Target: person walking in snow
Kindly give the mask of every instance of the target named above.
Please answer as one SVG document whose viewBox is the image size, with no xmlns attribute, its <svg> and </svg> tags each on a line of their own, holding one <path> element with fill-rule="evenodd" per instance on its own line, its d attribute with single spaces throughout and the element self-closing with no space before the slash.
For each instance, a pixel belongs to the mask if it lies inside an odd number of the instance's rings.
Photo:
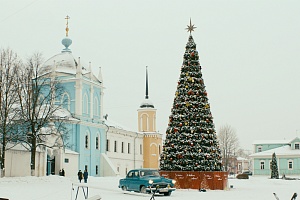
<svg viewBox="0 0 300 200">
<path fill-rule="evenodd" d="M 83 173 L 81 171 L 80 169 L 77 175 L 78 175 L 79 182 L 81 183 L 81 181 L 83 177 Z"/>
<path fill-rule="evenodd" d="M 61 172 L 61 175 L 64 176 L 65 176 L 65 174 L 64 167 Z"/>
<path fill-rule="evenodd" d="M 88 175 L 87 169 L 86 168 L 83 174 L 84 179 L 84 183 L 87 183 Z"/>
</svg>

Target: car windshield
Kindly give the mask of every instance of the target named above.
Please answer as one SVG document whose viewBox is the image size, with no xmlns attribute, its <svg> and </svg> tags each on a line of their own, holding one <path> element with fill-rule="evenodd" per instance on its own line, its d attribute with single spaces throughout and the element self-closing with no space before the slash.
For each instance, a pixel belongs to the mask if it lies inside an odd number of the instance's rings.
<svg viewBox="0 0 300 200">
<path fill-rule="evenodd" d="M 143 171 L 140 171 L 141 176 L 154 176 L 159 177 L 160 175 L 158 171 L 156 170 L 147 170 Z"/>
</svg>

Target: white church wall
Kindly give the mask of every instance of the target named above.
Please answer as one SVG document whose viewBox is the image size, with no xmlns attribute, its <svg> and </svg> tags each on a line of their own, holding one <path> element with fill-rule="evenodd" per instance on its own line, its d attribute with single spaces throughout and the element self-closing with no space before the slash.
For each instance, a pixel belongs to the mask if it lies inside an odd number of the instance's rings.
<svg viewBox="0 0 300 200">
<path fill-rule="evenodd" d="M 119 173 L 116 169 L 112 161 L 106 154 L 102 153 L 101 156 L 101 164 L 102 162 L 101 169 L 103 170 L 101 174 L 101 176 L 115 176 L 119 175 Z"/>
<path fill-rule="evenodd" d="M 120 176 L 125 176 L 129 170 L 136 168 L 143 168 L 143 152 L 141 151 L 143 142 L 143 135 L 136 132 L 128 131 L 123 129 L 110 126 L 108 132 L 107 137 L 109 144 L 109 148 L 107 152 L 107 155 L 113 164 L 116 171 L 118 171 Z"/>
<path fill-rule="evenodd" d="M 79 154 L 76 152 L 69 150 L 66 149 L 62 159 L 62 168 L 64 168 L 65 174 L 65 176 L 69 177 L 74 176 L 76 176 L 79 170 L 78 167 L 78 162 Z"/>
</svg>

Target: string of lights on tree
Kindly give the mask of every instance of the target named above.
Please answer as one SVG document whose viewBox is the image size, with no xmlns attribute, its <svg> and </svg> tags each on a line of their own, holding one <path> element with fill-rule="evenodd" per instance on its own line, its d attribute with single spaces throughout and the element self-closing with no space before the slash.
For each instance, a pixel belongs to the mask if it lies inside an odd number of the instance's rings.
<svg viewBox="0 0 300 200">
<path fill-rule="evenodd" d="M 199 61 L 199 57 L 194 40 L 191 33 L 196 27 L 190 23 L 187 29 L 190 34 L 188 41 L 186 45 L 186 49 L 183 58 L 183 62 L 171 113 L 167 130 L 166 131 L 166 139 L 163 146 L 160 163 L 160 170 L 171 171 L 222 171 L 221 160 L 221 154 L 217 139 L 216 133 L 206 91 Z"/>
</svg>

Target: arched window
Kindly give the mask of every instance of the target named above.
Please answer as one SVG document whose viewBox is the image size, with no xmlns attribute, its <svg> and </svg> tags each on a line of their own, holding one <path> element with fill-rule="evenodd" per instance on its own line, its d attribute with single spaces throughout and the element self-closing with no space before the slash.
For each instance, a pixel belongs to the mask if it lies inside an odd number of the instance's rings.
<svg viewBox="0 0 300 200">
<path fill-rule="evenodd" d="M 140 117 L 140 123 L 141 131 L 147 131 L 149 130 L 148 126 L 149 128 L 149 118 L 148 114 L 142 114 Z"/>
<path fill-rule="evenodd" d="M 85 92 L 83 99 L 83 112 L 84 114 L 88 114 L 89 113 L 88 108 L 89 107 L 88 104 L 88 97 L 86 93 Z"/>
<path fill-rule="evenodd" d="M 98 151 L 100 148 L 100 136 L 101 135 L 97 134 L 95 142 L 95 147 Z"/>
<path fill-rule="evenodd" d="M 151 143 L 150 146 L 150 152 L 152 156 L 157 156 L 157 152 L 158 154 L 157 150 L 158 152 L 157 144 L 155 143 Z"/>
<path fill-rule="evenodd" d="M 94 97 L 93 108 L 93 112 L 95 116 L 99 116 L 100 115 L 99 110 L 99 101 L 97 97 Z"/>
<path fill-rule="evenodd" d="M 88 149 L 89 149 L 89 144 L 90 146 L 89 137 L 90 139 L 89 134 L 89 133 L 87 132 L 85 136 L 85 148 Z"/>
<path fill-rule="evenodd" d="M 62 96 L 61 100 L 61 104 L 63 108 L 70 111 L 70 98 L 68 93 L 64 93 Z"/>
<path fill-rule="evenodd" d="M 45 102 L 45 97 L 41 94 L 40 94 L 37 100 L 37 105 L 41 105 L 45 103 L 44 100 Z"/>
</svg>

